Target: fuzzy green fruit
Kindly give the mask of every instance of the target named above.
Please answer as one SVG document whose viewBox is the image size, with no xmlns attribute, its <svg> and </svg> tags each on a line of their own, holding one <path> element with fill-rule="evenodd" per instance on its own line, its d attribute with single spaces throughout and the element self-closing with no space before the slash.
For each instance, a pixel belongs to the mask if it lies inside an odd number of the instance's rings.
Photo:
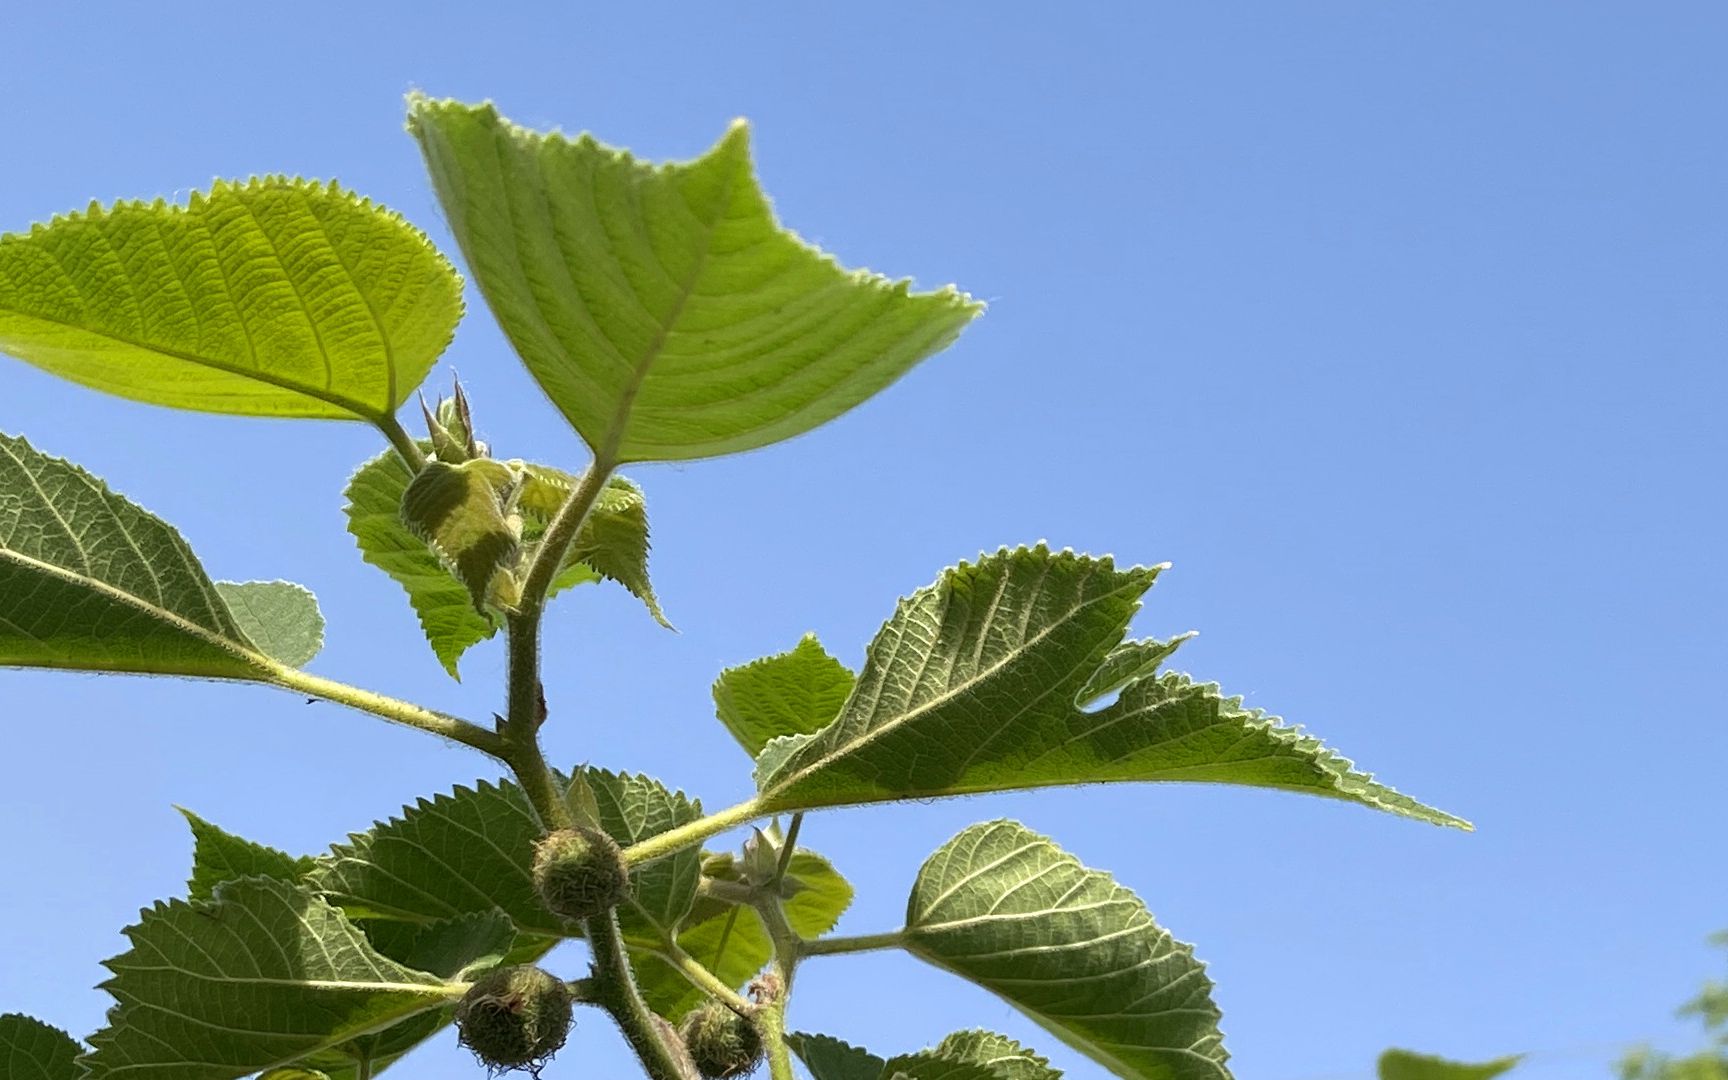
<svg viewBox="0 0 1728 1080">
<path fill-rule="evenodd" d="M 525 965 L 498 969 L 474 984 L 459 1002 L 454 1013 L 461 1044 L 471 1050 L 483 1063 L 495 1069 L 536 1069 L 563 1046 L 573 1021 L 573 1001 L 563 981 L 536 967 Z"/>
<path fill-rule="evenodd" d="M 754 1021 L 737 1013 L 718 1001 L 710 1001 L 685 1017 L 680 1033 L 701 1075 L 709 1080 L 734 1080 L 754 1072 L 762 1062 L 765 1048 L 761 1032 Z"/>
<path fill-rule="evenodd" d="M 533 868 L 533 880 L 542 903 L 548 911 L 570 920 L 582 920 L 606 913 L 629 896 L 629 872 L 620 848 L 608 835 L 596 829 L 578 826 L 571 829 L 558 830 L 542 838 L 536 846 Z"/>
</svg>

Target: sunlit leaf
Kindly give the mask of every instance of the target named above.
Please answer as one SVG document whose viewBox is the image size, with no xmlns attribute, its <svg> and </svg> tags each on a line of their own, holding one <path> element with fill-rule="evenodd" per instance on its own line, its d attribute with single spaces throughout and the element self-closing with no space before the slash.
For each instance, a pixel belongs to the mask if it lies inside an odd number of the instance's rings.
<svg viewBox="0 0 1728 1080">
<path fill-rule="evenodd" d="M 779 225 L 753 174 L 746 127 L 737 123 L 708 153 L 691 162 L 653 166 L 588 138 L 536 133 L 511 125 L 490 105 L 470 106 L 416 96 L 410 103 L 409 128 L 420 143 L 446 217 L 496 318 L 546 394 L 597 452 L 622 462 L 698 458 L 750 449 L 797 435 L 846 412 L 952 341 L 981 308 L 959 292 L 911 293 L 907 284 L 847 270 Z"/>
<path fill-rule="evenodd" d="M 753 758 L 774 738 L 815 733 L 835 719 L 856 682 L 852 672 L 826 652 L 813 634 L 806 635 L 792 650 L 723 671 L 712 688 L 717 716 Z"/>
<path fill-rule="evenodd" d="M 1400 1049 L 1389 1049 L 1381 1055 L 1378 1067 L 1380 1080 L 1491 1080 L 1513 1069 L 1521 1061 L 1521 1056 L 1508 1056 L 1488 1062 L 1472 1064 L 1462 1063 Z"/>
</svg>

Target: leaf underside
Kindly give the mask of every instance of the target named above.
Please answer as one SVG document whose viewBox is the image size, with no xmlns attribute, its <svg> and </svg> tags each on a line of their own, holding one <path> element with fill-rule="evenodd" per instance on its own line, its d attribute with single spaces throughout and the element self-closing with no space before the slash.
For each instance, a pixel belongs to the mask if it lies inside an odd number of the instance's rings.
<svg viewBox="0 0 1728 1080">
<path fill-rule="evenodd" d="M 697 458 L 742 451 L 792 437 L 846 412 L 952 341 L 981 308 L 959 292 L 911 293 L 907 284 L 847 270 L 779 225 L 753 174 L 746 127 L 737 123 L 709 152 L 691 162 L 654 166 L 592 140 L 531 132 L 505 121 L 490 104 L 473 106 L 414 97 L 408 126 L 419 142 L 445 213 L 477 282 L 503 329 L 547 395 L 591 446 L 621 462 Z"/>
<path fill-rule="evenodd" d="M 0 434 L 0 664 L 25 666 L 241 679 L 264 679 L 262 648 L 247 637 L 243 623 L 251 623 L 273 648 L 291 657 L 309 656 L 322 632 L 322 620 L 309 593 L 286 583 L 232 586 L 226 591 L 211 582 L 181 534 L 75 465 L 40 453 L 21 438 Z M 242 597 L 250 606 L 243 620 L 230 609 L 224 595 Z"/>
<path fill-rule="evenodd" d="M 0 1015 L 0 1074 L 7 1080 L 76 1080 L 83 1075 L 83 1070 L 76 1060 L 82 1050 L 78 1042 L 62 1031 L 29 1017 L 16 1014 Z"/>
<path fill-rule="evenodd" d="M 169 901 L 145 912 L 141 922 L 127 931 L 133 949 L 107 963 L 114 976 L 103 985 L 117 999 L 109 1027 L 92 1038 L 93 1051 L 85 1060 L 92 1080 L 115 1076 L 168 1080 L 233 1080 L 265 1069 L 297 1063 L 418 1015 L 445 1009 L 453 996 L 444 979 L 400 965 L 375 952 L 358 929 L 339 912 L 303 886 L 256 877 L 223 885 L 212 902 Z"/>
<path fill-rule="evenodd" d="M 188 897 L 193 900 L 211 900 L 219 884 L 254 877 L 264 877 L 292 883 L 300 881 L 316 866 L 311 857 L 297 856 L 234 835 L 189 811 L 181 809 L 195 838 L 193 872 L 188 884 Z"/>
<path fill-rule="evenodd" d="M 1152 1080 L 1227 1080 L 1229 1074 L 1210 983 L 1191 950 L 1157 925 L 1139 899 L 1104 872 L 1089 870 L 1049 840 L 1014 822 L 1001 821 L 968 827 L 928 859 L 919 874 L 908 903 L 906 948 L 916 955 L 995 992 L 1071 1046 L 1120 1076 Z"/>
<path fill-rule="evenodd" d="M 0 350 L 72 381 L 126 398 L 185 409 L 249 415 L 380 420 L 395 412 L 447 346 L 462 312 L 461 279 L 425 236 L 394 213 L 332 185 L 274 177 L 241 184 L 218 182 L 207 195 L 194 192 L 187 207 L 131 202 L 60 217 L 23 235 L 0 236 Z"/>
<path fill-rule="evenodd" d="M 220 581 L 214 585 L 243 634 L 267 656 L 289 667 L 302 667 L 317 655 L 323 646 L 325 625 L 313 594 L 302 586 L 286 581 L 263 581 L 239 583 Z"/>
<path fill-rule="evenodd" d="M 1380 785 L 1314 739 L 1202 683 L 1156 670 L 1175 642 L 1122 642 L 1123 634 L 1160 568 L 1116 568 L 1112 561 L 1039 546 L 999 552 L 946 571 L 936 583 L 903 600 L 870 646 L 855 688 L 834 722 L 812 735 L 777 738 L 757 758 L 757 779 L 767 809 L 779 811 L 1092 782 L 1185 780 L 1265 786 L 1338 798 L 1440 825 L 1468 828 L 1468 824 Z M 1119 687 L 1118 699 L 1100 710 L 1083 707 Z"/>
<path fill-rule="evenodd" d="M 1047 1060 L 1006 1036 L 980 1029 L 952 1033 L 936 1047 L 882 1061 L 880 1057 L 829 1036 L 794 1032 L 787 1035 L 788 1045 L 804 1064 L 815 1080 L 1060 1080 L 1062 1073 L 1050 1066 Z"/>
</svg>

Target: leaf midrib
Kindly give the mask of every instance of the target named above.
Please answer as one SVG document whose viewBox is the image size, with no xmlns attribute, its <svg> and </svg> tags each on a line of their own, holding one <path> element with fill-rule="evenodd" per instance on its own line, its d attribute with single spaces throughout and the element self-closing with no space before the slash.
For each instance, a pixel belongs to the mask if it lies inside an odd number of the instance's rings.
<svg viewBox="0 0 1728 1080">
<path fill-rule="evenodd" d="M 267 671 L 275 663 L 248 647 L 198 625 L 177 614 L 157 606 L 133 594 L 97 579 L 74 573 L 64 568 L 31 557 L 8 547 L 0 547 L 0 558 L 30 569 L 41 571 L 140 611 L 185 633 L 229 653 L 248 665 Z"/>
<path fill-rule="evenodd" d="M 953 698 L 994 677 L 1002 668 L 1025 652 L 1035 647 L 1057 630 L 1066 626 L 1092 606 L 1134 589 L 1140 583 L 1131 577 L 1123 584 L 1077 604 L 1062 617 L 1044 628 L 985 670 L 952 687 L 928 701 L 870 729 L 858 738 L 824 755 L 795 773 L 775 781 L 761 796 L 764 802 L 771 804 L 788 789 L 814 773 L 874 742 L 877 738 L 916 720 L 922 715 L 948 703 Z M 833 723 L 837 723 L 847 715 L 844 705 Z M 820 731 L 812 737 L 820 738 Z"/>
<path fill-rule="evenodd" d="M 0 310 L 20 319 L 59 326 L 133 348 L 262 383 L 346 410 L 359 419 L 376 423 L 386 418 L 388 413 L 330 392 L 320 392 L 269 374 L 261 368 L 252 369 L 230 364 L 208 357 L 134 339 L 128 336 L 63 319 L 44 316 L 9 307 Z"/>
</svg>

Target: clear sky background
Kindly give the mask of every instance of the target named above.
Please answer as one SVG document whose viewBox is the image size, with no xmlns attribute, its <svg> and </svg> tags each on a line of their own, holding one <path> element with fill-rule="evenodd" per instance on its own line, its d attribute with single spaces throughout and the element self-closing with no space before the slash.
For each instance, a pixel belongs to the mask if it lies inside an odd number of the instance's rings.
<svg viewBox="0 0 1728 1080">
<path fill-rule="evenodd" d="M 335 178 L 401 210 L 453 251 L 401 112 L 405 90 L 496 101 L 518 122 L 583 130 L 656 158 L 698 154 L 739 114 L 754 120 L 761 176 L 784 221 L 851 264 L 966 288 L 992 304 L 959 345 L 844 419 L 788 444 L 714 462 L 633 470 L 651 499 L 657 585 L 680 635 L 661 632 L 620 589 L 585 589 L 555 605 L 547 642 L 554 760 L 644 769 L 720 808 L 748 793 L 748 763 L 712 717 L 708 686 L 721 667 L 787 648 L 810 629 L 851 664 L 896 599 L 978 550 L 1040 539 L 1137 562 L 1173 561 L 1135 627 L 1146 635 L 1200 628 L 1178 664 L 1310 729 L 1393 785 L 1478 822 L 1470 836 L 1321 800 L 1225 787 L 1121 786 L 813 815 L 804 836 L 861 886 L 843 931 L 892 929 L 922 858 L 968 822 L 1012 815 L 1116 874 L 1210 964 L 1238 1076 L 1260 1080 L 1363 1078 L 1389 1043 L 1466 1057 L 1535 1050 L 1527 1079 L 1601 1076 L 1622 1043 L 1691 1041 L 1671 1009 L 1720 965 L 1703 938 L 1728 922 L 1728 870 L 1720 805 L 1728 736 L 1720 704 L 1728 577 L 1721 554 L 1728 305 L 1728 6 L 1563 2 L 1075 5 L 2 4 L 0 230 L 114 197 L 182 197 L 214 178 L 276 172 Z M 182 891 L 191 843 L 173 803 L 293 852 L 314 851 L 411 800 L 496 772 L 474 753 L 266 689 L 1 671 L 0 1004 L 88 1033 L 107 1003 L 92 987 L 142 904 Z M 440 673 L 396 584 L 358 559 L 338 496 L 351 469 L 381 446 L 370 428 L 183 415 L 102 396 L 0 360 L 0 428 L 81 463 L 183 529 L 215 576 L 299 580 L 317 591 L 331 628 L 314 670 L 482 718 L 499 705 L 500 649 L 476 649 L 458 686 Z M 1102 1074 L 992 997 L 901 956 L 814 960 L 802 973 L 793 1022 L 892 1054 L 978 1024 L 1025 1038 L 1079 1078 Z M 585 450 L 518 367 L 477 295 L 447 360 L 471 389 L 483 433 L 501 453 L 579 467 Z M 628 1075 L 614 1031 L 590 1014 L 547 1079 Z M 419 1080 L 478 1076 L 450 1039 L 400 1067 Z"/>
</svg>

